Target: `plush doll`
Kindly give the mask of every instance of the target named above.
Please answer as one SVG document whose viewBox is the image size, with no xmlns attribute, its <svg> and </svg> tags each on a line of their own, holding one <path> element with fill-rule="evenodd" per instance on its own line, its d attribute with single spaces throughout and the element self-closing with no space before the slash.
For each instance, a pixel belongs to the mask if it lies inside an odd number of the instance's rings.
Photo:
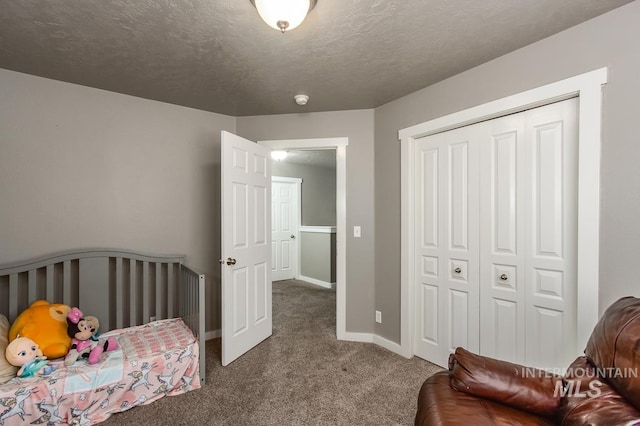
<svg viewBox="0 0 640 426">
<path fill-rule="evenodd" d="M 69 349 L 71 341 L 67 334 L 67 327 L 66 318 L 71 308 L 63 304 L 52 304 L 43 300 L 39 300 L 34 302 L 18 316 L 11 326 L 9 332 L 9 341 L 14 340 L 18 335 L 29 338 L 37 344 L 42 352 L 47 358 L 52 359 L 65 356 Z"/>
<path fill-rule="evenodd" d="M 64 362 L 65 366 L 69 366 L 75 362 L 78 358 L 88 358 L 88 364 L 94 364 L 98 362 L 101 354 L 106 351 L 111 351 L 118 348 L 117 340 L 113 337 L 109 337 L 103 344 L 99 344 L 96 334 L 99 327 L 99 320 L 94 316 L 83 316 L 83 314 L 77 307 L 72 308 L 67 317 L 67 332 L 72 341 L 69 351 L 65 357 Z"/>
<path fill-rule="evenodd" d="M 32 377 L 36 375 L 47 375 L 56 370 L 56 366 L 46 366 L 49 362 L 43 354 L 38 345 L 31 339 L 24 337 L 18 337 L 9 343 L 5 351 L 5 357 L 10 364 L 20 367 L 17 373 L 17 377 L 25 378 Z"/>
</svg>

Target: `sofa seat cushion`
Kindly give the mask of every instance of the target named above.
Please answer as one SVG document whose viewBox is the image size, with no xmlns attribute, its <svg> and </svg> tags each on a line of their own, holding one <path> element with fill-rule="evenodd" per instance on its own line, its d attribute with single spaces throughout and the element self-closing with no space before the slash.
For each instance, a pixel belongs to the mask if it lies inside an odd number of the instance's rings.
<svg viewBox="0 0 640 426">
<path fill-rule="evenodd" d="M 415 425 L 466 425 L 483 426 L 508 425 L 512 426 L 529 425 L 553 425 L 553 420 L 523 411 L 486 399 L 477 397 L 451 388 L 449 372 L 439 372 L 427 379 L 422 386 L 418 398 L 418 408 L 415 420 Z"/>
</svg>

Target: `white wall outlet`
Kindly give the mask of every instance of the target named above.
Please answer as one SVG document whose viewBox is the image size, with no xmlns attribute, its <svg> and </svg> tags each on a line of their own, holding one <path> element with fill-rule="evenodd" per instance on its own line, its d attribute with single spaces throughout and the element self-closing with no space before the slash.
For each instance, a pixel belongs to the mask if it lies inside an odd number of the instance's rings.
<svg viewBox="0 0 640 426">
<path fill-rule="evenodd" d="M 156 320 L 156 316 L 150 316 L 149 321 L 152 322 Z"/>
<path fill-rule="evenodd" d="M 375 313 L 375 317 L 376 323 L 382 323 L 381 316 L 381 311 L 377 311 L 376 309 Z"/>
<path fill-rule="evenodd" d="M 354 226 L 353 231 L 353 236 L 357 238 L 360 238 L 361 236 L 361 227 L 359 226 Z"/>
</svg>

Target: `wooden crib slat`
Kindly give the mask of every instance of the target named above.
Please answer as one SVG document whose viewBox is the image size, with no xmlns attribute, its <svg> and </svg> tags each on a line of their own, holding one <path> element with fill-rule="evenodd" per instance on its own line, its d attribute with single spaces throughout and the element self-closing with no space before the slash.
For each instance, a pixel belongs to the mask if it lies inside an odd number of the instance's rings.
<svg viewBox="0 0 640 426">
<path fill-rule="evenodd" d="M 161 268 L 162 264 L 160 262 L 156 262 L 155 267 L 156 274 L 155 281 L 155 315 L 156 319 L 164 319 L 162 312 L 162 273 Z"/>
<path fill-rule="evenodd" d="M 72 299 L 71 276 L 71 260 L 67 260 L 63 262 L 63 303 L 68 305 L 72 305 Z"/>
<path fill-rule="evenodd" d="M 168 318 L 174 318 L 174 268 L 176 264 L 170 262 L 167 267 L 167 273 L 168 271 L 167 278 L 168 281 L 167 286 L 167 312 Z"/>
<path fill-rule="evenodd" d="M 33 301 L 37 300 L 38 299 L 37 294 L 37 271 L 36 269 L 32 269 L 28 271 L 28 300 Z"/>
<path fill-rule="evenodd" d="M 150 284 L 149 279 L 149 261 L 143 261 L 142 282 L 143 290 L 142 294 L 143 318 L 143 322 L 148 322 L 150 317 L 149 298 L 149 288 Z"/>
<path fill-rule="evenodd" d="M 54 266 L 55 265 L 51 264 L 46 266 L 46 299 L 50 301 L 54 301 Z"/>
<path fill-rule="evenodd" d="M 18 304 L 19 299 L 18 294 L 18 280 L 19 282 L 18 274 L 11 274 L 9 277 L 9 321 L 13 322 L 19 313 L 18 310 L 19 309 Z"/>
<path fill-rule="evenodd" d="M 137 321 L 138 315 L 137 284 L 137 261 L 131 258 L 130 265 L 130 326 L 138 325 Z"/>
<path fill-rule="evenodd" d="M 124 306 L 123 271 L 123 261 L 122 257 L 117 257 L 115 263 L 116 271 L 115 269 L 116 292 L 116 302 L 115 300 L 116 308 L 116 328 L 124 328 L 124 311 L 123 304 Z"/>
</svg>

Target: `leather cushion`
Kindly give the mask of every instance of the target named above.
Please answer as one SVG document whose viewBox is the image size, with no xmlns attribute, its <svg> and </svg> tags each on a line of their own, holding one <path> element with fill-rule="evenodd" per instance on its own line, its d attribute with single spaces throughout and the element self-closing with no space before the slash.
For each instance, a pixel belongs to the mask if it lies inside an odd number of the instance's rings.
<svg viewBox="0 0 640 426">
<path fill-rule="evenodd" d="M 418 401 L 418 408 L 415 419 L 415 426 L 440 425 L 508 426 L 538 425 L 542 426 L 553 425 L 553 420 L 539 416 L 463 392 L 453 390 L 450 386 L 449 372 L 441 372 L 432 376 L 425 381 L 420 391 Z"/>
<path fill-rule="evenodd" d="M 561 389 L 561 377 L 536 369 L 477 355 L 458 347 L 451 358 L 451 388 L 505 404 L 539 415 L 550 417 L 555 416 L 560 405 L 561 394 L 556 391 L 556 386 Z"/>
<path fill-rule="evenodd" d="M 605 377 L 607 382 L 634 405 L 636 409 L 640 410 L 640 299 L 633 297 L 625 297 L 617 301 L 608 308 L 596 325 L 585 350 L 585 354 L 593 366 L 597 367 Z"/>
<path fill-rule="evenodd" d="M 589 425 L 594 426 L 608 426 L 614 424 L 622 424 L 631 425 L 640 424 L 640 413 L 614 389 L 602 379 L 598 377 L 593 367 L 588 361 L 586 357 L 579 357 L 568 368 L 564 380 L 566 388 L 565 393 L 559 412 L 560 425 L 567 426 Z"/>
</svg>

